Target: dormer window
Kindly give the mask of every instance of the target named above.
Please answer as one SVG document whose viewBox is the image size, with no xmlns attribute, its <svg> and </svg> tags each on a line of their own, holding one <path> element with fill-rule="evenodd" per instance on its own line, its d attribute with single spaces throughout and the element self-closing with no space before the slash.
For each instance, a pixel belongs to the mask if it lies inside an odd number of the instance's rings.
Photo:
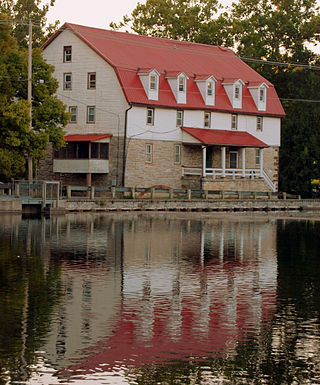
<svg viewBox="0 0 320 385">
<path fill-rule="evenodd" d="M 240 87 L 239 85 L 235 85 L 234 92 L 234 98 L 238 100 L 240 99 Z"/>
<path fill-rule="evenodd" d="M 156 75 L 150 75 L 150 90 L 156 90 L 157 88 L 157 80 Z"/>
<path fill-rule="evenodd" d="M 180 78 L 179 76 L 179 92 L 185 92 L 185 78 L 181 76 Z"/>
<path fill-rule="evenodd" d="M 267 103 L 267 89 L 269 88 L 267 84 L 263 82 L 264 83 L 258 82 L 249 82 L 248 87 L 248 89 L 256 105 L 258 111 L 266 111 Z"/>
<path fill-rule="evenodd" d="M 224 79 L 224 82 L 221 84 L 223 85 L 230 102 L 232 106 L 232 108 L 237 109 L 241 109 L 242 107 L 242 92 L 244 84 L 244 82 L 240 79 Z"/>
<path fill-rule="evenodd" d="M 187 100 L 187 82 L 188 78 L 186 74 L 182 72 L 172 71 L 166 71 L 166 78 L 173 94 L 178 104 L 186 104 Z"/>
<path fill-rule="evenodd" d="M 151 100 L 158 100 L 159 96 L 159 77 L 160 75 L 156 69 L 152 69 L 154 70 L 149 71 L 151 70 L 145 71 L 139 70 L 138 75 L 140 79 L 148 99 Z"/>
<path fill-rule="evenodd" d="M 215 104 L 215 87 L 216 79 L 211 75 L 212 76 L 204 75 L 197 75 L 196 73 L 195 77 L 195 81 L 201 94 L 203 100 L 206 106 L 214 106 Z"/>
</svg>

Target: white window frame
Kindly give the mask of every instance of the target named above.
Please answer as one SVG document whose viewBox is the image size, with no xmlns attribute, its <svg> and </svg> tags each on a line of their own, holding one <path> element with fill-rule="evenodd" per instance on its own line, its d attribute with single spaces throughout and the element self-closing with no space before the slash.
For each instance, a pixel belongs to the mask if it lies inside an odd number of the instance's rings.
<svg viewBox="0 0 320 385">
<path fill-rule="evenodd" d="M 147 109 L 147 113 L 146 124 L 149 125 L 154 125 L 154 108 L 148 107 Z"/>
<path fill-rule="evenodd" d="M 210 128 L 211 126 L 211 112 L 205 111 L 204 114 L 204 128 Z"/>
<path fill-rule="evenodd" d="M 155 74 L 151 74 L 153 75 L 150 75 L 149 85 L 149 89 L 155 91 L 157 90 L 157 76 Z"/>
<path fill-rule="evenodd" d="M 265 100 L 265 88 L 260 88 L 259 91 L 259 98 L 260 102 L 263 102 L 264 104 Z"/>
<path fill-rule="evenodd" d="M 152 163 L 153 161 L 153 145 L 151 144 L 146 144 L 146 163 Z"/>
<path fill-rule="evenodd" d="M 240 86 L 239 84 L 236 84 L 234 88 L 234 96 L 235 100 L 239 100 L 241 95 L 241 91 Z"/>
<path fill-rule="evenodd" d="M 238 115 L 236 114 L 232 114 L 231 117 L 231 129 L 234 130 L 238 130 Z"/>
<path fill-rule="evenodd" d="M 212 81 L 209 81 L 207 84 L 207 96 L 213 96 L 213 93 L 214 85 Z"/>
<path fill-rule="evenodd" d="M 261 131 L 262 133 L 263 129 L 263 117 L 259 116 L 257 116 L 256 125 L 256 131 Z"/>
<path fill-rule="evenodd" d="M 95 123 L 96 119 L 96 113 L 95 106 L 87 106 L 87 123 Z M 93 113 L 91 112 L 92 110 L 93 112 Z"/>
<path fill-rule="evenodd" d="M 174 163 L 176 164 L 180 164 L 181 162 L 181 145 L 175 145 L 174 148 Z"/>
<path fill-rule="evenodd" d="M 69 73 L 63 73 L 63 89 L 66 90 L 72 90 L 72 73 L 68 72 Z M 70 77 L 70 78 L 68 81 L 67 78 Z"/>
<path fill-rule="evenodd" d="M 238 151 L 230 151 L 229 154 L 229 168 L 233 169 L 237 169 L 238 167 Z M 231 157 L 232 155 L 236 155 L 236 167 L 231 167 Z"/>
<path fill-rule="evenodd" d="M 69 106 L 69 112 L 71 115 L 69 121 L 69 123 L 77 123 L 77 106 Z M 73 121 L 72 118 L 75 117 L 75 118 Z M 74 113 L 71 111 L 74 110 Z"/>
<path fill-rule="evenodd" d="M 178 76 L 178 91 L 184 93 L 186 90 L 186 80 L 184 76 L 180 76 L 179 78 Z"/>
<path fill-rule="evenodd" d="M 184 111 L 182 110 L 177 110 L 176 115 L 176 126 L 178 127 L 182 127 L 183 125 L 184 115 Z"/>
</svg>

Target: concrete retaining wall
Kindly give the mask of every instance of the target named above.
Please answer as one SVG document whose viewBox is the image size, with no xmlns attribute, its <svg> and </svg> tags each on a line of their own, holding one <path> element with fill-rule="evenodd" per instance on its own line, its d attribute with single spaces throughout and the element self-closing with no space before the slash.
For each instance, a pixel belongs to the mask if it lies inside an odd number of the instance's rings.
<svg viewBox="0 0 320 385">
<path fill-rule="evenodd" d="M 16 199 L 0 199 L 0 212 L 21 212 L 22 210 L 22 203 L 20 200 Z"/>
</svg>

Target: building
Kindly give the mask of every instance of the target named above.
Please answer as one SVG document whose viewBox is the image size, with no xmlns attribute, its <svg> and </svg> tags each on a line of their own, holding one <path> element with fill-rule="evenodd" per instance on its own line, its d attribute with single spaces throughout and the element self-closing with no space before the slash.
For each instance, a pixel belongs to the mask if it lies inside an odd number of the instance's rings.
<svg viewBox="0 0 320 385">
<path fill-rule="evenodd" d="M 159 186 L 198 188 L 222 190 L 278 191 L 278 163 L 281 121 L 284 112 L 273 85 L 244 63 L 228 48 L 142 36 L 87 27 L 66 23 L 43 45 L 44 58 L 55 67 L 55 75 L 60 84 L 57 94 L 68 107 L 71 117 L 66 129 L 67 147 L 51 155 L 40 167 L 40 178 L 56 178 L 67 184 L 106 185 L 120 185 L 144 187 Z"/>
</svg>

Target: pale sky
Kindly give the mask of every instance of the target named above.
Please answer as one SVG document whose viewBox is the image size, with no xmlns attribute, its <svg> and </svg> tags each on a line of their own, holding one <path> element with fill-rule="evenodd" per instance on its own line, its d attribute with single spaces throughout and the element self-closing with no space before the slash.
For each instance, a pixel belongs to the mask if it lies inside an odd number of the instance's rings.
<svg viewBox="0 0 320 385">
<path fill-rule="evenodd" d="M 52 23 L 56 20 L 59 20 L 61 25 L 65 22 L 69 22 L 93 27 L 109 29 L 109 23 L 113 21 L 118 22 L 122 20 L 123 15 L 128 14 L 129 16 L 138 3 L 145 3 L 145 0 L 55 0 L 55 4 L 50 9 L 47 15 L 48 22 Z M 219 3 L 226 4 L 231 4 L 232 0 L 223 0 Z M 48 3 L 48 0 L 43 0 L 43 3 Z"/>
<path fill-rule="evenodd" d="M 118 22 L 122 20 L 122 16 L 126 14 L 130 15 L 133 9 L 136 7 L 138 0 L 61 0 L 56 0 L 54 6 L 51 7 L 47 15 L 48 22 L 54 22 L 55 20 L 59 20 L 61 25 L 65 22 L 69 22 L 94 27 L 109 29 L 109 23 L 113 21 Z M 140 4 L 146 1 L 140 0 Z"/>
</svg>

